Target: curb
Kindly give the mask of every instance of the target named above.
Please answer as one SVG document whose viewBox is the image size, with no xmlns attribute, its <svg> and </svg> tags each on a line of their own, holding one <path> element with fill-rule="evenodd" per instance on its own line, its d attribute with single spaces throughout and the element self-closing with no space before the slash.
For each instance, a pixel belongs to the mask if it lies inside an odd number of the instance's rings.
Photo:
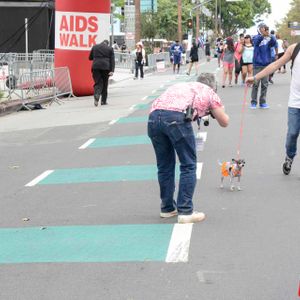
<svg viewBox="0 0 300 300">
<path fill-rule="evenodd" d="M 15 112 L 21 109 L 22 107 L 22 101 L 20 100 L 8 100 L 10 101 L 5 101 L 0 103 L 0 116 L 9 114 L 13 112 Z"/>
</svg>

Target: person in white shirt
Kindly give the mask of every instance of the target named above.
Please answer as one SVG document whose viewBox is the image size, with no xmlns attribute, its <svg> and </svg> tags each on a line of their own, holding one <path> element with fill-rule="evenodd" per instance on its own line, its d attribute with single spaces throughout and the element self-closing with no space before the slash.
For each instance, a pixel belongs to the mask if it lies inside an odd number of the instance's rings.
<svg viewBox="0 0 300 300">
<path fill-rule="evenodd" d="M 298 53 L 300 49 L 300 43 L 289 46 L 288 48 L 282 57 L 268 66 L 260 72 L 253 77 L 250 77 L 245 81 L 249 84 L 251 84 L 270 74 L 274 72 L 288 62 L 293 59 L 294 59 L 293 63 L 292 76 L 290 88 L 290 93 L 288 105 L 288 130 L 286 140 L 286 157 L 283 166 L 283 172 L 286 176 L 290 173 L 294 157 L 296 156 L 297 150 L 297 141 L 300 131 L 300 54 Z"/>
<path fill-rule="evenodd" d="M 284 55 L 285 51 L 284 46 L 284 42 L 281 38 L 279 34 L 276 34 L 276 36 L 278 47 L 278 59 L 279 59 Z M 284 63 L 283 67 L 283 71 L 281 72 L 281 66 L 278 70 L 278 73 L 282 73 L 286 73 L 286 66 Z"/>
</svg>

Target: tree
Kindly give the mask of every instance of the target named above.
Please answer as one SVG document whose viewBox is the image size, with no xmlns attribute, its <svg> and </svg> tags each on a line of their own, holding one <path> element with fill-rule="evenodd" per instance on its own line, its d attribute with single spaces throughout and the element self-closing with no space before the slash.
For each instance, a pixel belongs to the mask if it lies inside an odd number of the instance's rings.
<svg viewBox="0 0 300 300">
<path fill-rule="evenodd" d="M 140 6 L 141 8 L 140 0 L 135 0 L 135 42 L 139 42 L 141 38 L 141 13 Z"/>
<path fill-rule="evenodd" d="M 238 2 L 228 2 L 225 0 L 219 0 L 218 12 L 218 15 L 221 15 L 221 27 L 225 36 L 230 36 L 236 34 L 240 30 L 249 28 L 253 26 L 263 15 L 271 13 L 271 6 L 268 0 L 245 0 Z M 215 12 L 215 2 L 213 1 L 206 5 L 214 15 L 208 22 L 208 27 L 212 29 L 214 28 Z"/>
<path fill-rule="evenodd" d="M 296 36 L 292 37 L 291 34 L 291 30 L 288 26 L 288 22 L 292 22 L 297 21 L 300 23 L 300 0 L 293 0 L 291 4 L 291 7 L 285 18 L 284 18 L 282 22 L 277 24 L 277 32 L 280 34 L 281 38 L 286 38 L 289 42 L 290 43 L 300 42 L 300 36 Z"/>
<path fill-rule="evenodd" d="M 170 40 L 174 40 L 178 39 L 178 5 L 177 1 L 171 0 L 158 0 L 157 24 L 158 28 L 158 35 L 163 38 Z M 191 9 L 193 5 L 190 0 L 181 0 L 182 4 L 182 24 L 184 24 L 182 27 L 182 33 L 187 33 L 187 21 L 190 17 L 189 14 Z"/>
<path fill-rule="evenodd" d="M 141 18 L 141 22 L 142 26 L 141 27 L 141 34 L 143 38 L 151 40 L 152 39 L 154 39 L 157 34 L 158 30 L 156 29 L 158 28 L 157 23 L 157 14 L 150 11 L 148 12 L 142 13 Z"/>
</svg>

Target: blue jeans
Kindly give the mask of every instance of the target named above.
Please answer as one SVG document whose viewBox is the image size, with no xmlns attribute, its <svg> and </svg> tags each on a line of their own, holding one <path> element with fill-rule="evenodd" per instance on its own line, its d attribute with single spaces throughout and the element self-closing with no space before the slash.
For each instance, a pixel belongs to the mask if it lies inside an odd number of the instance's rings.
<svg viewBox="0 0 300 300">
<path fill-rule="evenodd" d="M 148 122 L 148 134 L 152 142 L 156 155 L 158 171 L 158 179 L 160 187 L 161 207 L 161 212 L 170 212 L 177 208 L 179 214 L 185 215 L 193 213 L 193 204 L 192 199 L 196 183 L 196 171 L 197 163 L 195 141 L 194 133 L 191 122 L 184 121 L 184 113 L 164 110 L 155 110 L 150 114 Z M 177 153 L 180 163 L 180 172 L 179 189 L 176 203 L 174 199 L 175 183 L 175 173 L 176 157 L 175 152 Z"/>
<path fill-rule="evenodd" d="M 288 157 L 292 159 L 296 156 L 297 150 L 297 140 L 299 135 L 300 129 L 300 109 L 296 108 L 289 107 L 288 110 L 288 129 L 286 141 L 286 153 Z"/>
</svg>

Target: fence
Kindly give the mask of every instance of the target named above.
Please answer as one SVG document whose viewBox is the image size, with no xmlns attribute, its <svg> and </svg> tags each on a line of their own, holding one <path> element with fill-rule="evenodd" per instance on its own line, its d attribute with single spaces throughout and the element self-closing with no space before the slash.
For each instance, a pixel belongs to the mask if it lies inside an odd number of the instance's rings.
<svg viewBox="0 0 300 300">
<path fill-rule="evenodd" d="M 164 67 L 168 67 L 171 65 L 170 56 L 169 52 L 160 52 L 162 53 L 153 54 L 149 54 L 148 57 L 148 66 L 150 69 L 157 70 L 159 65 L 159 63 L 164 63 Z"/>
<path fill-rule="evenodd" d="M 73 94 L 69 70 L 67 67 L 62 67 L 60 68 L 51 69 L 47 70 L 35 71 L 27 73 L 23 73 L 20 77 L 16 89 L 20 91 L 22 102 L 24 107 L 28 109 L 30 104 L 39 103 L 47 100 L 51 100 L 51 104 L 54 101 L 60 104 L 60 97 L 65 96 L 73 96 Z"/>
</svg>

